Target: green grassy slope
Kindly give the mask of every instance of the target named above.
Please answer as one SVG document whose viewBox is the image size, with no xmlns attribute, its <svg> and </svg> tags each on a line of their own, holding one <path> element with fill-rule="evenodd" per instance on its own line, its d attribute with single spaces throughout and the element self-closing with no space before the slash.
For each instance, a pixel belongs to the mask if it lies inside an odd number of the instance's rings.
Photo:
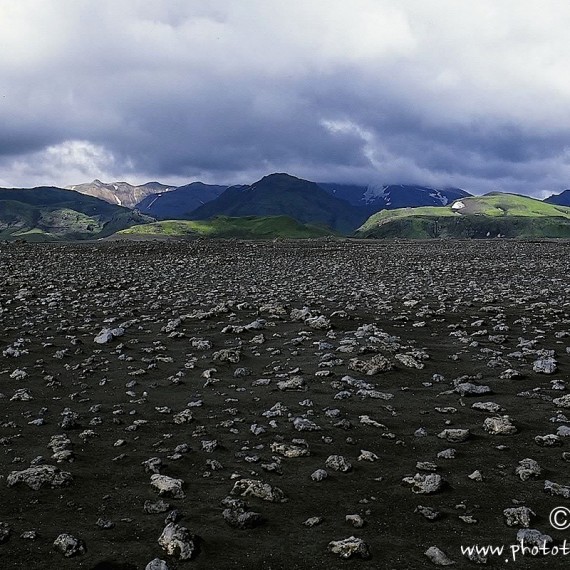
<svg viewBox="0 0 570 570">
<path fill-rule="evenodd" d="M 50 187 L 42 187 L 31 189 L 0 189 L 0 239 L 24 239 L 30 241 L 53 241 L 75 239 L 92 239 L 106 236 L 131 225 L 153 221 L 152 219 L 125 208 L 110 204 L 94 197 L 84 195 L 68 190 Z"/>
<path fill-rule="evenodd" d="M 182 220 L 170 220 L 141 225 L 132 226 L 117 233 L 115 237 L 169 237 L 173 238 L 200 237 L 258 239 L 287 238 L 295 239 L 310 238 L 332 235 L 330 231 L 321 227 L 302 224 L 287 216 L 267 216 L 259 217 L 255 216 L 239 217 L 220 216 L 207 220 L 188 221 Z"/>
<path fill-rule="evenodd" d="M 570 208 L 549 204 L 533 198 L 511 194 L 493 193 L 487 195 L 461 199 L 448 206 L 442 207 L 409 208 L 379 212 L 370 217 L 356 232 L 356 237 L 424 239 L 444 237 L 455 238 L 485 238 L 498 236 L 512 238 L 570 238 Z"/>
<path fill-rule="evenodd" d="M 547 203 L 530 197 L 513 194 L 501 193 L 491 193 L 484 196 L 473 197 L 460 200 L 466 207 L 456 210 L 463 214 L 480 214 L 490 216 L 559 217 L 570 217 L 570 208 Z"/>
</svg>

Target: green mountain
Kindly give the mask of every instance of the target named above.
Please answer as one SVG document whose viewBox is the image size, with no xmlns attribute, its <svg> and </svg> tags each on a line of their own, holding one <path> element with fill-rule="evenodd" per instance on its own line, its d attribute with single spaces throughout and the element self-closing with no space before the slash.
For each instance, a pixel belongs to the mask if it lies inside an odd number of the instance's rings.
<svg viewBox="0 0 570 570">
<path fill-rule="evenodd" d="M 441 238 L 493 238 L 497 237 L 516 238 L 570 238 L 570 208 L 549 204 L 539 200 L 524 196 L 502 193 L 492 193 L 482 196 L 462 198 L 445 207 L 433 207 L 405 208 L 381 211 L 371 216 L 356 232 L 356 237 L 369 238 L 401 238 L 418 239 Z"/>
<path fill-rule="evenodd" d="M 39 187 L 31 189 L 0 189 L 0 239 L 23 239 L 29 241 L 50 241 L 84 239 L 95 239 L 107 236 L 132 225 L 153 221 L 153 219 L 123 207 L 110 204 L 100 199 L 68 190 L 52 187 Z"/>
<path fill-rule="evenodd" d="M 249 186 L 230 187 L 217 198 L 194 210 L 188 217 L 195 220 L 206 219 L 221 215 L 233 217 L 252 216 L 288 216 L 302 223 L 326 225 L 335 231 L 343 233 L 352 233 L 368 217 L 369 212 L 364 209 L 351 205 L 347 201 L 337 198 L 314 183 L 285 174 L 272 174 Z"/>
<path fill-rule="evenodd" d="M 120 231 L 112 237 L 121 238 L 196 238 L 201 237 L 222 238 L 259 239 L 288 238 L 293 239 L 313 238 L 331 235 L 331 232 L 324 228 L 300 223 L 288 216 L 242 217 L 235 217 L 219 216 L 208 220 L 197 220 L 193 221 L 181 220 L 173 220 L 161 221 L 143 225 L 137 225 Z"/>
</svg>

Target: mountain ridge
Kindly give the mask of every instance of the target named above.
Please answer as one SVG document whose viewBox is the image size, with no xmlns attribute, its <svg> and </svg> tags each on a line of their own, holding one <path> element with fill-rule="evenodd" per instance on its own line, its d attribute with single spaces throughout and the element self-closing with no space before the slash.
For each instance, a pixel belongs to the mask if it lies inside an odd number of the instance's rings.
<svg viewBox="0 0 570 570">
<path fill-rule="evenodd" d="M 162 192 L 149 195 L 136 204 L 136 208 L 143 213 L 150 215 L 159 219 L 166 219 L 175 218 L 180 215 L 188 215 L 199 207 L 213 200 L 223 193 L 229 187 L 220 185 L 210 185 L 198 181 L 185 185 L 181 186 L 164 193 Z"/>
<path fill-rule="evenodd" d="M 142 200 L 147 196 L 161 192 L 167 192 L 175 189 L 175 186 L 168 186 L 158 182 L 149 182 L 139 185 L 132 185 L 128 182 L 120 181 L 107 183 L 95 178 L 92 182 L 66 186 L 65 189 L 74 191 L 84 195 L 92 196 L 100 199 L 112 204 L 133 208 Z"/>
<path fill-rule="evenodd" d="M 570 206 L 570 189 L 567 189 L 558 194 L 554 194 L 546 198 L 544 201 L 548 203 L 565 206 Z"/>
<path fill-rule="evenodd" d="M 189 219 L 207 219 L 218 215 L 233 216 L 269 216 L 282 215 L 291 217 L 302 223 L 309 224 L 323 224 L 338 232 L 351 233 L 368 217 L 369 213 L 352 205 L 346 201 L 333 196 L 316 183 L 295 177 L 285 173 L 272 173 L 246 187 L 238 186 L 230 187 L 217 198 L 193 211 Z"/>
<path fill-rule="evenodd" d="M 370 184 L 366 186 L 352 185 L 345 185 L 333 183 L 317 183 L 324 189 L 348 201 L 354 205 L 369 208 L 376 211 L 382 209 L 393 209 L 406 207 L 446 205 L 459 198 L 471 196 L 469 192 L 459 188 L 449 187 L 440 188 L 418 185 L 400 184 L 378 185 Z"/>
</svg>

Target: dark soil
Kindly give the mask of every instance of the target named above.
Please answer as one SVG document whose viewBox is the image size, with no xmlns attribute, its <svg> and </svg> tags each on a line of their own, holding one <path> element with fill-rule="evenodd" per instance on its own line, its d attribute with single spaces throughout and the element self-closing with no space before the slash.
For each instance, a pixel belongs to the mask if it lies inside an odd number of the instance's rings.
<svg viewBox="0 0 570 570">
<path fill-rule="evenodd" d="M 449 241 L 417 242 L 316 241 L 296 242 L 195 241 L 186 243 L 0 244 L 0 450 L 0 520 L 11 527 L 11 536 L 0 548 L 0 567 L 10 569 L 142 569 L 155 557 L 166 559 L 171 569 L 308 569 L 365 568 L 410 569 L 434 567 L 423 553 L 435 544 L 462 568 L 478 567 L 461 555 L 460 545 L 505 545 L 505 556 L 491 557 L 487 567 L 568 568 L 570 555 L 510 558 L 509 545 L 516 544 L 517 527 L 506 526 L 502 510 L 521 504 L 537 513 L 531 526 L 552 537 L 557 545 L 570 538 L 570 530 L 556 531 L 549 523 L 549 511 L 560 505 L 570 507 L 570 500 L 544 493 L 544 480 L 570 486 L 569 438 L 560 437 L 560 447 L 540 447 L 533 439 L 570 423 L 552 401 L 568 392 L 553 389 L 552 380 L 567 381 L 570 368 L 569 246 L 566 242 Z M 141 462 L 153 457 L 162 458 L 161 474 L 184 480 L 185 499 L 164 498 L 183 515 L 179 523 L 200 538 L 200 551 L 191 562 L 168 557 L 157 543 L 167 514 L 144 514 L 143 503 L 159 499 Z M 249 508 L 262 514 L 264 522 L 256 528 L 239 530 L 225 524 L 221 502 L 230 493 L 238 476 L 264 481 L 283 490 L 288 502 L 273 503 L 246 496 Z M 37 456 L 74 476 L 70 487 L 34 491 L 23 485 L 7 487 L 9 473 L 26 469 Z M 447 484 L 438 494 L 416 495 L 401 479 L 418 474 L 417 461 L 433 461 Z M 496 415 L 470 407 L 475 402 L 497 402 L 519 430 L 515 435 L 491 435 L 482 428 L 485 418 Z M 281 459 L 282 475 L 260 467 L 273 461 L 270 443 L 305 438 L 311 456 Z M 341 390 L 335 382 L 347 375 L 374 384 L 377 390 L 395 395 L 391 400 L 361 398 L 354 389 L 347 399 L 333 399 Z M 329 542 L 355 535 L 369 545 L 371 558 L 343 560 L 326 549 Z M 349 369 L 350 359 L 369 360 L 378 349 L 395 368 L 369 376 Z M 53 549 L 53 540 L 63 532 L 84 540 L 87 553 L 67 559 Z M 317 483 L 309 476 L 333 454 L 346 456 L 354 468 L 348 474 L 327 469 L 329 478 Z M 47 444 L 58 433 L 72 439 L 74 461 L 56 463 Z M 465 375 L 492 388 L 493 394 L 460 397 L 452 381 Z M 290 310 L 304 307 L 331 320 L 329 329 L 317 329 L 290 317 Z M 522 481 L 514 471 L 523 458 L 535 459 L 543 469 L 539 478 Z M 466 442 L 454 444 L 436 437 L 444 428 L 468 428 L 472 435 Z M 533 362 L 549 353 L 553 351 L 559 370 L 549 375 L 533 372 Z M 126 323 L 125 334 L 103 345 L 93 342 L 100 330 Z M 428 356 L 422 369 L 409 368 L 395 358 L 396 353 L 418 355 L 421 350 Z M 300 375 L 306 381 L 307 391 L 280 391 L 276 382 Z M 214 361 L 215 351 L 241 346 L 240 363 Z M 304 416 L 319 425 L 321 431 L 296 431 L 290 419 Z M 172 417 L 199 399 L 190 424 L 175 424 Z M 65 407 L 79 414 L 78 426 L 64 430 L 60 425 Z M 221 332 L 227 325 L 242 326 L 265 318 L 265 329 Z M 418 505 L 433 507 L 443 515 L 433 522 L 414 512 Z M 291 415 L 267 419 L 262 414 L 280 401 Z M 358 513 L 367 521 L 363 528 L 352 528 L 344 516 Z M 19 388 L 28 388 L 32 401 L 10 400 Z M 192 346 L 192 337 L 211 341 L 211 348 L 199 350 Z M 369 338 L 381 332 L 399 339 L 376 344 Z M 183 442 L 192 448 L 178 459 L 168 459 Z M 438 459 L 438 451 L 455 447 L 456 459 Z M 362 449 L 378 455 L 378 461 L 357 461 Z M 216 439 L 220 446 L 212 452 L 202 450 L 202 441 Z M 104 530 L 95 525 L 99 517 L 112 520 L 115 528 Z M 314 515 L 325 519 L 312 529 L 301 524 Z M 364 414 L 384 425 L 385 429 L 360 423 Z M 183 318 L 173 335 L 163 329 L 177 317 Z M 500 379 L 507 368 L 521 372 L 521 378 Z M 37 540 L 21 539 L 22 532 L 36 529 Z M 526 352 L 521 349 L 521 339 L 537 341 Z M 206 462 L 215 458 L 224 468 L 213 471 Z M 325 366 L 328 352 L 343 363 Z M 233 377 L 239 367 L 251 369 L 249 376 Z M 341 410 L 337 419 L 324 414 L 330 407 Z M 262 308 L 264 304 L 285 307 L 286 313 Z M 481 482 L 467 477 L 477 469 L 484 475 Z M 265 432 L 254 436 L 252 424 L 264 426 Z M 198 319 L 195 311 L 211 311 L 209 318 Z M 477 522 L 469 524 L 458 517 L 472 515 Z M 17 369 L 28 374 L 24 378 L 10 377 Z M 426 428 L 427 437 L 415 436 L 417 428 Z M 13 346 L 21 355 L 1 354 Z M 353 353 L 336 350 L 352 343 Z M 375 328 L 355 335 L 364 324 Z M 251 342 L 262 332 L 264 344 Z M 435 411 L 455 407 L 455 414 Z M 147 421 L 133 430 L 134 420 Z M 29 424 L 42 417 L 45 425 Z M 87 429 L 96 435 L 79 437 Z M 264 377 L 269 385 L 254 384 Z M 314 375 L 329 369 L 330 376 Z"/>
</svg>

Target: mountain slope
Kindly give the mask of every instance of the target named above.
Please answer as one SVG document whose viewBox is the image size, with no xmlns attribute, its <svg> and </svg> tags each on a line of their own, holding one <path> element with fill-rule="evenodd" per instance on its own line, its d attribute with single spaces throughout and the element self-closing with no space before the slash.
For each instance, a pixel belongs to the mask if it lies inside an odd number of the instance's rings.
<svg viewBox="0 0 570 570">
<path fill-rule="evenodd" d="M 492 193 L 484 196 L 464 198 L 444 207 L 407 208 L 381 211 L 370 217 L 356 232 L 356 237 L 373 238 L 412 238 L 423 239 L 444 237 L 449 238 L 477 238 L 502 237 L 515 238 L 570 237 L 570 208 L 548 204 L 536 199 L 518 195 L 499 193 Z"/>
<path fill-rule="evenodd" d="M 126 182 L 122 182 L 104 183 L 97 179 L 92 182 L 68 186 L 65 188 L 82 194 L 92 196 L 113 204 L 132 208 L 147 196 L 161 192 L 166 192 L 174 189 L 176 187 L 167 186 L 157 182 L 149 182 L 138 186 L 134 186 Z"/>
<path fill-rule="evenodd" d="M 315 183 L 281 173 L 268 175 L 250 186 L 242 187 L 230 187 L 216 199 L 200 207 L 191 214 L 190 219 L 205 219 L 221 215 L 234 217 L 249 216 L 289 216 L 302 223 L 323 224 L 339 232 L 348 233 L 354 231 L 367 217 L 369 213 L 362 208 L 358 208 L 341 199 L 336 198 Z"/>
<path fill-rule="evenodd" d="M 543 201 L 552 204 L 566 206 L 570 206 L 570 189 L 567 189 L 559 194 L 555 194 L 550 196 Z"/>
<path fill-rule="evenodd" d="M 186 216 L 199 207 L 215 199 L 219 196 L 226 190 L 227 186 L 209 185 L 199 182 L 195 182 L 164 193 L 160 192 L 147 196 L 136 205 L 137 209 L 143 213 L 150 215 L 159 219 L 175 219 L 181 216 Z"/>
<path fill-rule="evenodd" d="M 221 216 L 206 220 L 170 220 L 134 226 L 119 232 L 112 237 L 117 238 L 169 237 L 174 238 L 202 237 L 219 238 L 262 239 L 284 238 L 295 239 L 312 238 L 330 235 L 330 232 L 323 228 L 306 224 L 301 224 L 288 216 L 275 216 L 257 217 L 253 216 L 236 218 Z"/>
<path fill-rule="evenodd" d="M 458 188 L 436 188 L 414 185 L 371 185 L 367 186 L 345 185 L 330 183 L 319 183 L 320 186 L 335 196 L 345 200 L 354 205 L 368 208 L 373 211 L 384 209 L 392 209 L 408 207 L 431 206 L 444 206 L 458 199 L 470 196 L 468 192 Z"/>
<path fill-rule="evenodd" d="M 93 239 L 106 236 L 131 225 L 144 223 L 154 220 L 123 207 L 113 205 L 97 198 L 54 187 L 40 187 L 31 189 L 0 189 L 0 239 L 22 239 L 37 241 L 48 241 L 72 239 Z"/>
</svg>

